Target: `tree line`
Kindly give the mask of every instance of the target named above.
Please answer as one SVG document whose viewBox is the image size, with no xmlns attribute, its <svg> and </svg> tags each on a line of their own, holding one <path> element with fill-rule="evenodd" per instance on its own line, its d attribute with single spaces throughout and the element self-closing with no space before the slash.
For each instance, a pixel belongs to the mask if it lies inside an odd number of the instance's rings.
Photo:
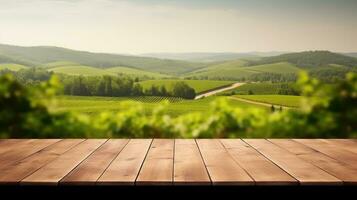
<svg viewBox="0 0 357 200">
<path fill-rule="evenodd" d="M 70 76 L 72 77 L 65 77 L 62 81 L 64 89 L 64 94 L 68 95 L 83 96 L 105 96 L 112 97 L 135 96 L 155 96 L 178 97 L 188 99 L 193 99 L 196 95 L 195 90 L 183 82 L 179 82 L 175 83 L 170 91 L 164 86 L 159 87 L 154 85 L 147 89 L 143 89 L 143 88 L 137 80 L 125 76 L 119 77 L 108 76 L 96 77 Z"/>
<path fill-rule="evenodd" d="M 56 74 L 63 88 L 63 92 L 65 95 L 86 96 L 102 96 L 113 97 L 136 96 L 155 96 L 176 97 L 188 99 L 193 99 L 196 95 L 195 90 L 183 82 L 178 82 L 173 85 L 172 90 L 168 90 L 165 86 L 153 86 L 145 90 L 139 83 L 139 78 L 135 77 L 122 75 L 114 76 L 72 76 L 60 74 Z M 31 68 L 29 69 L 24 69 L 16 72 L 8 70 L 1 70 L 0 75 L 11 74 L 19 82 L 24 85 L 37 85 L 44 81 L 48 81 L 55 73 L 42 69 L 36 68 Z"/>
</svg>

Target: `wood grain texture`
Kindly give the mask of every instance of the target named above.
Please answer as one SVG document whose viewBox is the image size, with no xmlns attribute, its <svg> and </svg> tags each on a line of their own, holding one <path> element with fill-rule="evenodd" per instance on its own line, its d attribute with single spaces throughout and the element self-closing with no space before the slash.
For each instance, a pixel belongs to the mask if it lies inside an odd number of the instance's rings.
<svg viewBox="0 0 357 200">
<path fill-rule="evenodd" d="M 357 140 L 351 139 L 323 139 L 323 141 L 335 146 L 338 148 L 341 148 L 345 150 L 350 151 L 357 154 Z"/>
<path fill-rule="evenodd" d="M 1 139 L 0 142 L 0 155 L 5 152 L 11 150 L 15 148 L 22 143 L 27 143 L 31 141 L 33 141 L 34 140 L 24 139 Z"/>
<path fill-rule="evenodd" d="M 272 162 L 266 158 L 258 152 L 253 148 L 241 140 L 237 139 L 222 139 L 221 141 L 227 150 L 232 156 L 239 164 L 243 168 L 247 171 L 254 180 L 257 185 L 297 185 L 298 181 L 292 177 Z"/>
<path fill-rule="evenodd" d="M 171 185 L 173 181 L 173 177 L 174 143 L 174 139 L 154 139 L 149 150 L 140 172 L 136 181 L 136 185 Z"/>
<path fill-rule="evenodd" d="M 132 139 L 124 148 L 110 165 L 100 178 L 98 179 L 97 184 L 106 185 L 135 185 L 135 181 L 137 177 L 147 153 L 153 139 Z"/>
<path fill-rule="evenodd" d="M 298 142 L 316 150 L 324 154 L 342 162 L 357 170 L 357 154 L 345 149 L 339 148 L 336 146 L 332 144 L 321 139 L 296 139 L 294 140 Z"/>
<path fill-rule="evenodd" d="M 61 140 L 57 139 L 35 139 L 33 140 L 28 140 L 28 142 L 24 142 L 14 146 L 11 150 L 8 150 L 0 155 L 0 170 L 4 169 L 8 166 L 25 158 L 45 148 L 46 147 L 51 145 Z"/>
<path fill-rule="evenodd" d="M 57 185 L 60 180 L 64 177 L 79 164 L 88 156 L 107 140 L 104 139 L 93 139 L 89 140 L 86 140 L 60 156 L 56 159 L 50 163 L 44 166 L 20 182 L 21 184 L 28 185 L 38 184 L 43 185 Z"/>
<path fill-rule="evenodd" d="M 289 139 L 270 139 L 270 141 L 279 146 L 305 160 L 320 168 L 333 175 L 341 180 L 346 184 L 353 184 L 353 185 L 357 184 L 357 170 L 355 170 L 341 162 L 334 159 L 306 146 Z"/>
<path fill-rule="evenodd" d="M 18 139 L 13 140 L 0 139 L 0 184 L 56 185 L 60 184 L 89 185 L 223 185 L 231 186 L 236 185 L 292 185 L 296 184 L 309 185 L 335 185 L 350 184 L 357 185 L 357 159 L 356 146 L 357 140 L 353 139 L 216 139 L 112 139 Z"/>
<path fill-rule="evenodd" d="M 61 184 L 72 185 L 94 185 L 99 178 L 104 172 L 109 165 L 116 157 L 129 141 L 128 139 L 110 139 L 104 144 L 100 147 L 92 154 L 79 165 L 60 182 Z"/>
<path fill-rule="evenodd" d="M 254 181 L 234 160 L 231 156 L 222 145 L 219 140 L 215 139 L 198 139 L 197 142 L 204 161 L 207 169 L 211 178 L 213 185 L 254 185 Z"/>
<path fill-rule="evenodd" d="M 191 139 L 176 139 L 175 142 L 174 168 L 174 184 L 179 185 L 210 185 L 211 183 L 208 173 L 195 140 Z"/>
<path fill-rule="evenodd" d="M 308 162 L 304 160 L 276 145 L 266 140 L 256 139 L 244 139 L 244 141 L 254 148 L 270 160 L 276 164 L 285 171 L 291 175 L 299 181 L 301 185 L 341 185 L 342 181 L 324 171 Z"/>
<path fill-rule="evenodd" d="M 21 180 L 30 175 L 43 166 L 49 163 L 58 157 L 84 140 L 82 139 L 65 139 L 67 140 L 62 140 L 49 146 L 38 152 L 20 161 L 11 164 L 2 170 L 0 172 L 0 184 L 18 184 Z"/>
</svg>

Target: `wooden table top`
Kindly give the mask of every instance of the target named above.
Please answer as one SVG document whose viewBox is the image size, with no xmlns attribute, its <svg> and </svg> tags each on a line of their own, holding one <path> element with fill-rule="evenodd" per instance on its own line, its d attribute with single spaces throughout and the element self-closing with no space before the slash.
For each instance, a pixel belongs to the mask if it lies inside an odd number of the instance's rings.
<svg viewBox="0 0 357 200">
<path fill-rule="evenodd" d="M 0 185 L 141 185 L 253 185 L 330 185 L 357 184 L 357 140 L 351 139 L 0 139 Z"/>
</svg>

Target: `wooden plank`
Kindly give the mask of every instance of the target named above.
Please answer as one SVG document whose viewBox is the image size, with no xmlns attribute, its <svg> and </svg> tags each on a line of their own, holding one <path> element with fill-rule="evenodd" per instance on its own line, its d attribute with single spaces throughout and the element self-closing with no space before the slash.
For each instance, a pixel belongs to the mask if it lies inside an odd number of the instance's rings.
<svg viewBox="0 0 357 200">
<path fill-rule="evenodd" d="M 219 140 L 215 139 L 198 139 L 197 142 L 199 148 L 207 169 L 212 181 L 212 185 L 254 185 L 254 181 L 252 179 L 234 160 L 222 145 Z"/>
<path fill-rule="evenodd" d="M 343 181 L 344 183 L 349 184 L 357 184 L 357 171 L 351 168 L 343 163 L 329 157 L 317 151 L 295 141 L 287 139 L 270 139 L 270 141 L 279 146 L 296 155 L 300 158 L 307 161 L 320 168 Z"/>
<path fill-rule="evenodd" d="M 33 185 L 31 184 L 50 185 L 57 185 L 60 180 L 65 176 L 79 164 L 94 151 L 107 140 L 101 139 L 92 139 L 90 140 L 86 140 L 68 151 L 60 156 L 56 159 L 48 164 L 44 166 L 29 176 L 21 181 L 20 184 Z"/>
<path fill-rule="evenodd" d="M 13 148 L 5 152 L 0 155 L 0 170 L 4 169 L 8 166 L 25 158 L 45 148 L 46 147 L 51 145 L 61 140 L 57 139 L 35 139 L 33 140 L 29 140 L 21 143 L 17 145 Z"/>
<path fill-rule="evenodd" d="M 343 149 L 350 151 L 357 154 L 357 140 L 351 139 L 323 139 L 323 141 Z"/>
<path fill-rule="evenodd" d="M 208 173 L 195 140 L 191 139 L 175 139 L 174 172 L 174 185 L 210 185 L 211 183 Z"/>
<path fill-rule="evenodd" d="M 130 140 L 126 139 L 110 139 L 104 144 L 100 147 L 92 154 L 63 179 L 61 180 L 60 184 L 73 185 L 94 185 L 98 179 L 109 165 L 115 158 Z"/>
<path fill-rule="evenodd" d="M 338 147 L 323 140 L 319 139 L 296 139 L 295 141 L 299 142 L 316 150 L 322 153 L 342 162 L 352 167 L 357 170 L 357 154 L 347 150 Z"/>
<path fill-rule="evenodd" d="M 106 185 L 134 185 L 136 179 L 141 167 L 149 148 L 152 142 L 152 139 L 134 139 L 129 141 L 129 142 L 109 166 L 102 176 L 98 179 L 97 184 Z"/>
<path fill-rule="evenodd" d="M 254 180 L 257 185 L 297 185 L 298 181 L 292 177 L 276 165 L 262 155 L 253 148 L 241 140 L 239 139 L 222 139 L 221 141 L 227 150 L 240 166 L 247 171 Z"/>
<path fill-rule="evenodd" d="M 30 140 L 31 139 L 2 139 L 0 145 L 0 154 L 1 154 L 8 151 L 14 149 L 15 147 L 15 149 L 22 143 L 27 143 L 33 141 L 34 141 L 34 139 Z"/>
<path fill-rule="evenodd" d="M 324 171 L 308 162 L 302 159 L 280 147 L 266 140 L 258 139 L 244 139 L 244 141 L 254 148 L 281 168 L 285 171 L 291 175 L 296 179 L 303 185 L 341 185 L 342 181 Z"/>
<path fill-rule="evenodd" d="M 151 145 L 142 167 L 136 181 L 136 185 L 171 185 L 173 180 L 174 144 L 174 139 L 154 139 Z"/>
<path fill-rule="evenodd" d="M 65 139 L 67 140 L 62 140 L 54 144 L 49 146 L 38 152 L 28 157 L 23 160 L 16 162 L 8 166 L 4 169 L 0 171 L 0 184 L 17 184 L 24 178 L 30 175 L 37 170 L 55 159 L 65 152 L 84 140 L 82 139 Z"/>
</svg>

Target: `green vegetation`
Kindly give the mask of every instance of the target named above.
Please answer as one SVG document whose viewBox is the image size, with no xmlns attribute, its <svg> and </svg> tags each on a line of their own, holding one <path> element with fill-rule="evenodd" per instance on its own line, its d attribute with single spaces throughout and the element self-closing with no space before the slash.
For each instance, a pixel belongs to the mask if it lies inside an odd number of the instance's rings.
<svg viewBox="0 0 357 200">
<path fill-rule="evenodd" d="M 80 65 L 79 63 L 64 61 L 55 61 L 57 62 L 52 62 L 41 65 L 38 67 L 45 69 L 49 69 L 57 67 L 70 66 L 75 66 Z"/>
<path fill-rule="evenodd" d="M 230 81 L 226 81 L 196 80 L 179 80 L 165 79 L 163 80 L 151 80 L 139 82 L 139 83 L 143 88 L 145 90 L 149 89 L 153 86 L 159 87 L 164 86 L 168 91 L 172 91 L 174 85 L 178 82 L 183 82 L 194 89 L 197 93 L 202 93 L 202 92 L 211 90 L 217 88 L 233 84 L 235 82 Z"/>
<path fill-rule="evenodd" d="M 115 54 L 95 53 L 79 51 L 56 47 L 24 47 L 5 45 L 0 45 L 0 63 L 15 63 L 30 66 L 40 66 L 48 63 L 61 61 L 60 62 L 78 63 L 85 66 L 90 66 L 100 68 L 107 68 L 119 66 L 127 66 L 151 72 L 163 73 L 175 75 L 181 74 L 187 72 L 206 66 L 206 63 L 200 63 L 183 61 L 162 59 L 144 57 L 120 55 Z"/>
<path fill-rule="evenodd" d="M 269 83 L 248 83 L 241 86 L 235 89 L 223 92 L 222 95 L 236 95 L 234 94 L 241 95 L 253 95 L 251 94 L 258 95 L 276 94 L 287 95 L 299 95 L 300 93 L 295 83 L 271 83 L 267 82 Z"/>
<path fill-rule="evenodd" d="M 209 107 L 210 107 L 211 103 L 219 99 L 224 99 L 228 102 L 229 106 L 235 107 L 246 108 L 262 108 L 266 109 L 265 107 L 229 99 L 224 97 L 210 97 L 198 100 L 185 100 L 180 98 L 170 97 L 152 97 L 148 96 L 134 97 L 94 97 L 72 96 L 62 96 L 57 99 L 57 106 L 52 111 L 59 112 L 76 112 L 85 114 L 96 115 L 100 114 L 102 112 L 116 113 L 122 111 L 128 110 L 128 105 L 141 107 L 143 110 L 145 115 L 151 116 L 156 107 L 162 104 L 166 105 L 166 101 L 170 103 L 166 107 L 163 113 L 173 117 L 176 117 L 185 114 L 192 113 L 196 112 L 203 113 L 207 112 Z"/>
<path fill-rule="evenodd" d="M 268 64 L 253 66 L 249 67 L 245 67 L 242 69 L 250 70 L 258 72 L 269 73 L 288 74 L 293 73 L 297 73 L 301 70 L 300 69 L 293 65 L 289 63 L 285 62 L 280 62 L 278 63 Z"/>
<path fill-rule="evenodd" d="M 310 51 L 312 52 L 307 52 L 283 54 L 278 56 L 266 57 L 260 59 L 238 60 L 224 62 L 210 65 L 187 74 L 185 76 L 191 79 L 203 79 L 222 80 L 251 81 L 271 81 L 275 82 L 288 81 L 296 81 L 297 73 L 302 69 L 307 70 L 311 76 L 321 79 L 321 80 L 330 82 L 343 79 L 348 72 L 357 72 L 357 58 L 349 57 L 344 55 L 323 51 Z"/>
<path fill-rule="evenodd" d="M 255 53 L 249 54 L 221 53 L 192 53 L 176 55 L 158 55 L 161 59 L 157 58 L 134 56 L 87 52 L 55 47 L 21 47 L 6 45 L 0 45 L 0 63 L 11 63 L 31 67 L 41 67 L 59 73 L 70 75 L 75 75 L 92 76 L 96 74 L 103 75 L 126 75 L 138 77 L 142 80 L 170 78 L 171 77 L 198 80 L 204 80 L 208 79 L 213 80 L 258 81 L 285 82 L 296 81 L 297 76 L 297 72 L 301 69 L 307 70 L 311 76 L 327 82 L 333 82 L 343 79 L 348 72 L 357 72 L 357 58 L 326 51 L 313 51 L 297 53 L 291 53 L 268 57 L 263 57 L 255 56 Z M 180 60 L 171 60 L 165 58 L 182 58 L 205 61 L 206 62 L 196 62 Z M 273 53 L 267 56 L 277 55 Z"/>
<path fill-rule="evenodd" d="M 17 64 L 5 63 L 1 64 L 0 62 L 0 71 L 3 70 L 8 69 L 6 70 L 14 71 L 18 71 L 22 69 L 27 69 L 27 67 L 23 65 Z"/>
<path fill-rule="evenodd" d="M 127 67 L 121 66 L 113 67 L 105 69 L 88 66 L 84 66 L 77 63 L 62 61 L 58 61 L 60 62 L 56 62 L 48 63 L 46 64 L 41 66 L 41 68 L 61 74 L 72 75 L 94 76 L 98 76 L 109 75 L 109 76 L 124 75 L 135 77 L 145 78 L 149 79 L 150 78 L 165 78 L 169 77 L 168 75 L 157 73 L 150 72 L 138 69 Z"/>
<path fill-rule="evenodd" d="M 104 70 L 107 72 L 112 74 L 116 74 L 132 76 L 137 77 L 143 77 L 160 78 L 167 78 L 170 76 L 163 74 L 150 72 L 137 69 L 127 67 L 123 67 L 119 66 L 121 67 L 112 67 Z"/>
<path fill-rule="evenodd" d="M 53 138 L 64 137 L 173 137 L 191 138 L 248 137 L 273 137 L 336 138 L 357 137 L 357 108 L 356 104 L 357 98 L 357 74 L 349 73 L 345 80 L 339 82 L 332 86 L 324 84 L 315 79 L 311 79 L 305 74 L 301 75 L 299 82 L 303 96 L 301 109 L 295 110 L 285 110 L 280 112 L 276 111 L 272 113 L 266 110 L 254 108 L 243 109 L 228 104 L 224 97 L 212 102 L 210 106 L 204 105 L 205 112 L 192 112 L 175 117 L 171 117 L 165 114 L 165 104 L 161 102 L 159 107 L 153 109 L 150 117 L 147 116 L 141 103 L 123 102 L 121 112 L 103 112 L 93 116 L 69 112 L 54 112 L 49 109 L 50 101 L 59 85 L 55 78 L 32 87 L 25 87 L 18 82 L 10 75 L 5 75 L 0 78 L 0 137 L 22 138 L 27 137 Z M 192 109 L 184 103 L 193 101 L 182 101 L 177 103 L 192 111 Z M 208 98 L 201 101 L 209 101 Z"/>
<path fill-rule="evenodd" d="M 249 62 L 249 65 L 253 66 L 255 65 L 270 64 L 282 62 L 287 62 L 299 67 L 308 68 L 321 67 L 325 67 L 331 64 L 335 64 L 350 67 L 357 67 L 357 59 L 352 57 L 326 51 L 305 51 L 307 52 L 294 53 L 290 53 L 277 56 L 263 58 L 259 60 Z"/>
<path fill-rule="evenodd" d="M 271 104 L 274 105 L 284 106 L 291 107 L 299 107 L 301 102 L 302 98 L 301 96 L 297 96 L 281 95 L 236 95 L 236 97 L 253 101 Z"/>
<path fill-rule="evenodd" d="M 242 68 L 248 63 L 244 60 L 234 60 L 232 61 L 228 61 L 216 64 L 213 64 L 207 67 L 194 71 L 191 72 L 185 75 L 186 78 L 197 79 L 204 79 L 221 80 L 219 79 L 226 80 L 237 80 L 246 77 L 247 77 L 258 72 L 249 70 Z"/>
<path fill-rule="evenodd" d="M 211 66 L 192 72 L 186 76 L 192 79 L 201 79 L 234 80 L 250 80 L 250 77 L 254 77 L 258 75 L 267 74 L 278 74 L 283 75 L 296 74 L 301 70 L 290 63 L 284 62 L 277 63 L 252 66 L 246 66 L 248 62 L 243 60 L 237 60 L 235 61 L 229 61 Z M 275 80 L 274 76 L 269 76 L 274 80 Z"/>
<path fill-rule="evenodd" d="M 86 66 L 74 65 L 76 66 L 63 66 L 51 68 L 48 70 L 50 71 L 61 74 L 71 75 L 75 75 L 92 76 L 96 76 L 111 75 L 115 75 L 111 73 L 108 73 L 104 70 L 97 68 Z"/>
</svg>

